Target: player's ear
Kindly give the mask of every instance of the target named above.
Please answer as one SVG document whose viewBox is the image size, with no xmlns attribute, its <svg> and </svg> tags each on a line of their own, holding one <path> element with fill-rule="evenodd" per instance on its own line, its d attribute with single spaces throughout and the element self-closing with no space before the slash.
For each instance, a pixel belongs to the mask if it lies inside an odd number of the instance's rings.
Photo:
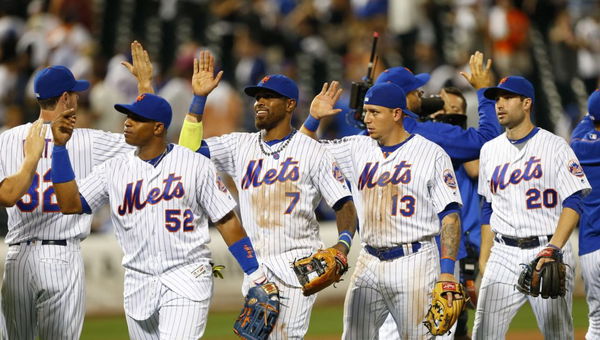
<svg viewBox="0 0 600 340">
<path fill-rule="evenodd" d="M 403 112 L 401 108 L 396 108 L 392 110 L 392 116 L 394 121 L 396 122 L 400 121 L 403 117 Z"/>
<path fill-rule="evenodd" d="M 166 129 L 163 123 L 160 122 L 156 122 L 155 124 L 154 131 L 154 135 L 158 136 L 162 136 L 166 134 Z"/>
<path fill-rule="evenodd" d="M 526 110 L 531 113 L 532 112 L 532 108 L 533 102 L 531 98 L 524 98 L 523 103 L 525 111 Z"/>
<path fill-rule="evenodd" d="M 292 99 L 287 99 L 286 104 L 286 111 L 291 112 L 293 112 L 295 109 L 297 105 L 297 104 L 296 100 Z"/>
</svg>

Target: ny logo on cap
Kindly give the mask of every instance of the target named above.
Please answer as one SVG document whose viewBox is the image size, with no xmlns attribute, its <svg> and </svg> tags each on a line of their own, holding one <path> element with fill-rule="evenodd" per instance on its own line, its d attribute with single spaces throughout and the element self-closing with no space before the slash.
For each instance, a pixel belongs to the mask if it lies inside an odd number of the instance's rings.
<svg viewBox="0 0 600 340">
<path fill-rule="evenodd" d="M 413 74 L 413 73 L 409 68 L 405 67 L 403 68 L 409 72 L 409 73 Z"/>
<path fill-rule="evenodd" d="M 139 102 L 143 100 L 145 96 L 145 94 L 140 94 L 142 95 L 138 95 L 136 99 L 136 102 Z"/>
<path fill-rule="evenodd" d="M 270 78 L 270 76 L 266 76 L 262 78 L 261 83 L 266 83 Z"/>
<path fill-rule="evenodd" d="M 499 83 L 500 84 L 501 84 L 505 83 L 508 79 L 508 77 L 505 77 L 501 79 Z"/>
</svg>

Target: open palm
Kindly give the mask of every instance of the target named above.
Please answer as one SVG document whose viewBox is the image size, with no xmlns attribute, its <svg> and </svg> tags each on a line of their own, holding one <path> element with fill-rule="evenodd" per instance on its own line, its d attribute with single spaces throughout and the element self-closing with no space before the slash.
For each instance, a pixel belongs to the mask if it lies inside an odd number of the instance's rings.
<svg viewBox="0 0 600 340">
<path fill-rule="evenodd" d="M 343 90 L 339 86 L 339 82 L 333 81 L 330 86 L 328 83 L 324 83 L 323 87 L 320 93 L 315 97 L 311 103 L 310 110 L 310 114 L 317 119 L 321 119 L 321 118 L 334 115 L 342 111 L 339 109 L 334 109 L 334 105 L 338 100 Z"/>
<path fill-rule="evenodd" d="M 220 71 L 215 77 L 214 72 L 214 56 L 208 51 L 201 51 L 198 59 L 194 59 L 194 73 L 192 79 L 192 86 L 194 95 L 202 96 L 206 96 L 219 84 L 224 71 Z"/>
</svg>

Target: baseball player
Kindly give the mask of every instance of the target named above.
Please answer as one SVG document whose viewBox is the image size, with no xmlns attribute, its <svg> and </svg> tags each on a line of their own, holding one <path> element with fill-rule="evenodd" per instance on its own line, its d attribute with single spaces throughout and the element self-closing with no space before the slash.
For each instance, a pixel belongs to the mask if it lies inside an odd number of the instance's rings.
<svg viewBox="0 0 600 340">
<path fill-rule="evenodd" d="M 436 280 L 456 282 L 454 271 L 460 235 L 460 220 L 459 215 L 461 200 L 450 158 L 440 147 L 418 135 L 413 135 L 404 130 L 402 123 L 406 106 L 406 96 L 401 88 L 391 83 L 380 83 L 370 88 L 364 98 L 365 122 L 369 136 L 354 136 L 332 141 L 322 141 L 334 156 L 342 172 L 351 184 L 360 220 L 360 231 L 363 248 L 359 256 L 346 298 L 344 316 L 344 339 L 376 339 L 379 335 L 379 329 L 388 315 L 392 314 L 399 338 L 426 338 L 427 329 L 421 324 L 425 316 L 430 293 Z M 335 82 L 329 89 L 326 83 L 323 90 L 311 106 L 311 112 L 330 109 L 339 97 Z M 442 253 L 440 258 L 434 236 L 440 233 L 440 220 L 442 235 Z"/>
<path fill-rule="evenodd" d="M 61 211 L 66 214 L 91 214 L 94 209 L 109 204 L 117 238 L 124 253 L 123 264 L 125 268 L 125 308 L 129 334 L 132 339 L 197 339 L 204 333 L 212 288 L 212 272 L 210 261 L 208 219 L 214 223 L 243 269 L 249 274 L 259 270 L 252 245 L 233 211 L 235 202 L 218 176 L 210 160 L 183 147 L 166 143 L 166 133 L 172 117 L 171 107 L 166 100 L 152 94 L 143 94 L 131 105 L 115 105 L 115 109 L 127 115 L 124 133 L 126 143 L 138 147 L 135 151 L 113 158 L 98 166 L 85 178 L 77 183 L 65 145 L 70 138 L 74 128 L 73 115 L 63 114 L 51 124 L 54 141 L 52 155 L 52 180 Z"/>
<path fill-rule="evenodd" d="M 13 207 L 27 191 L 31 184 L 34 177 L 36 168 L 43 151 L 46 143 L 45 138 L 47 127 L 40 118 L 32 124 L 28 131 L 23 147 L 23 154 L 20 162 L 20 168 L 15 174 L 6 174 L 0 162 L 0 204 L 4 207 Z M 0 312 L 0 339 L 6 339 L 7 334 L 4 313 Z M 4 148 L 8 147 L 0 142 L 0 147 Z"/>
<path fill-rule="evenodd" d="M 534 89 L 529 81 L 519 76 L 511 76 L 502 79 L 497 87 L 491 87 L 484 92 L 485 97 L 496 100 L 496 111 L 500 124 L 506 128 L 506 132 L 484 145 L 481 151 L 478 191 L 484 198 L 480 263 L 483 274 L 475 319 L 473 339 L 500 339 L 505 337 L 510 322 L 520 307 L 529 300 L 540 329 L 546 339 L 573 339 L 572 306 L 573 280 L 575 264 L 568 238 L 579 219 L 582 197 L 590 191 L 590 186 L 575 154 L 563 139 L 533 125 L 530 118 L 535 98 Z M 514 288 L 522 269 L 521 264 L 530 262 L 546 247 L 562 251 L 564 263 L 568 265 L 566 276 L 566 297 L 557 299 L 544 299 L 523 294 Z M 535 270 L 539 270 L 544 263 L 553 259 L 541 258 Z"/>
<path fill-rule="evenodd" d="M 255 98 L 255 126 L 261 131 L 254 133 L 233 133 L 203 140 L 199 152 L 211 158 L 218 171 L 225 172 L 233 178 L 239 193 L 239 203 L 243 224 L 256 248 L 256 253 L 268 280 L 277 283 L 283 302 L 279 317 L 270 339 L 302 339 L 308 329 L 310 314 L 316 295 L 303 296 L 298 279 L 290 266 L 294 260 L 311 254 L 323 246 L 318 233 L 318 225 L 314 211 L 322 196 L 336 212 L 340 240 L 334 247 L 347 255 L 357 223 L 356 211 L 344 179 L 333 158 L 322 145 L 292 128 L 291 119 L 298 100 L 298 88 L 292 80 L 282 75 L 265 76 L 256 86 L 245 87 L 245 93 Z M 196 113 L 195 122 L 201 121 L 204 103 L 211 90 L 205 90 L 202 85 L 213 80 L 213 69 L 214 59 L 207 53 L 196 60 L 193 80 L 194 98 L 185 124 L 194 123 L 189 117 Z M 246 277 L 243 291 L 258 280 L 254 277 Z M 180 144 L 184 146 L 186 135 L 181 135 Z"/>
<path fill-rule="evenodd" d="M 477 161 L 462 163 L 467 159 L 477 156 L 482 143 L 500 134 L 500 127 L 496 118 L 493 101 L 483 97 L 483 91 L 491 84 L 491 59 L 484 65 L 483 53 L 477 52 L 471 56 L 469 65 L 471 73 L 461 73 L 470 84 L 478 90 L 480 124 L 478 129 L 472 128 L 466 129 L 451 125 L 446 121 L 440 122 L 419 122 L 410 110 L 419 111 L 421 106 L 419 87 L 423 86 L 429 79 L 429 74 L 414 75 L 408 69 L 401 67 L 388 69 L 378 77 L 377 83 L 392 83 L 401 87 L 407 94 L 407 111 L 403 121 L 405 128 L 410 132 L 422 135 L 442 147 L 451 157 L 455 170 L 458 166 L 457 176 L 464 175 L 464 179 L 458 182 L 459 186 L 464 186 L 467 190 L 464 194 L 461 189 L 461 195 L 469 197 L 466 202 L 469 206 L 467 212 L 463 210 L 461 217 L 468 216 L 467 232 L 472 231 L 475 224 L 471 217 L 475 215 L 473 204 L 477 202 L 467 195 L 474 190 L 472 177 L 476 177 L 478 170 Z M 332 105 L 325 100 L 322 104 L 314 100 L 311 106 L 311 113 L 300 131 L 315 138 L 320 118 L 337 113 L 329 107 Z M 381 339 L 394 339 L 399 338 L 396 323 L 390 315 L 386 320 L 380 329 L 379 335 Z M 466 103 L 463 98 L 453 98 L 451 94 L 442 91 L 448 112 L 454 112 L 466 109 Z M 461 259 L 467 255 L 465 248 L 462 241 L 457 258 Z M 333 82 L 330 88 L 334 93 L 337 86 L 337 82 Z M 459 272 L 458 265 L 455 269 L 456 276 Z M 446 337 L 453 338 L 454 329 L 452 335 Z M 456 144 L 457 139 L 462 142 Z"/>
<path fill-rule="evenodd" d="M 52 143 L 51 132 L 46 131 L 45 146 L 28 189 L 8 211 L 8 233 L 4 241 L 9 245 L 6 259 L 2 292 L 3 303 L 2 307 L 6 318 L 9 339 L 33 339 L 36 335 L 43 339 L 78 339 L 81 333 L 85 308 L 84 269 L 79 244 L 90 232 L 91 216 L 64 216 L 60 214 L 51 180 L 52 173 L 51 166 Z M 70 109 L 76 111 L 79 92 L 88 89 L 89 83 L 84 80 L 76 80 L 70 70 L 62 66 L 52 66 L 39 71 L 34 80 L 34 89 L 40 108 L 40 119 L 46 122 L 52 121 L 58 114 Z M 122 135 L 87 129 L 76 129 L 70 144 L 70 153 L 76 160 L 73 165 L 76 175 L 82 178 L 90 173 L 93 167 L 116 155 L 132 149 L 123 140 Z M 0 135 L 0 168 L 2 177 L 18 172 L 22 161 L 17 155 L 23 154 L 23 142 L 26 138 L 31 124 L 25 124 L 9 130 Z M 135 41 L 132 45 L 133 65 L 127 64 L 130 71 L 137 77 L 139 90 L 152 91 L 151 82 L 152 69 L 147 54 L 139 43 Z"/>
<path fill-rule="evenodd" d="M 591 184 L 593 190 L 583 201 L 583 206 L 579 228 L 579 254 L 589 310 L 589 326 L 585 339 L 590 340 L 600 338 L 600 204 L 600 90 L 596 90 L 590 96 L 588 102 L 588 113 L 573 131 L 570 144 L 574 152 L 580 161 L 586 175 Z"/>
</svg>

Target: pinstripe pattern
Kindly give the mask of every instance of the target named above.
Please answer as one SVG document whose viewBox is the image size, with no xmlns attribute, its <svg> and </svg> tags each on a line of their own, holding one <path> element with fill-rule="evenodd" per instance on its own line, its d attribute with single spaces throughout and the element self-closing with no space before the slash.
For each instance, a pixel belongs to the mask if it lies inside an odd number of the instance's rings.
<svg viewBox="0 0 600 340">
<path fill-rule="evenodd" d="M 586 335 L 586 340 L 600 339 L 600 257 L 600 250 L 598 250 L 580 256 L 580 261 L 585 287 L 587 301 L 589 309 L 589 326 Z"/>
<path fill-rule="evenodd" d="M 393 318 L 387 328 L 387 336 L 392 332 L 391 339 L 398 338 L 424 339 L 428 337 L 426 328 L 422 325 L 434 283 L 439 275 L 439 254 L 432 237 L 440 233 L 440 222 L 437 214 L 452 202 L 462 203 L 456 184 L 456 179 L 449 157 L 440 147 L 418 135 L 414 135 L 395 151 L 385 156 L 376 140 L 366 136 L 354 136 L 332 141 L 322 141 L 340 165 L 341 171 L 350 182 L 361 225 L 360 232 L 362 243 L 374 247 L 392 247 L 404 244 L 404 251 L 409 255 L 390 261 L 382 261 L 362 250 L 352 278 L 345 302 L 343 339 L 378 339 L 379 331 L 386 318 Z M 417 253 L 411 254 L 412 250 L 405 244 L 419 241 L 423 246 Z M 454 183 L 444 180 L 445 175 L 453 179 Z"/>
<path fill-rule="evenodd" d="M 386 340 L 401 340 L 400 335 L 395 321 L 392 315 L 388 314 L 387 318 L 379 330 L 379 339 Z M 435 337 L 436 340 L 449 340 L 454 339 L 454 334 L 457 327 L 458 322 L 451 327 L 450 332 L 445 335 Z M 460 267 L 457 261 L 455 267 L 454 275 L 457 279 L 460 277 Z"/>
<path fill-rule="evenodd" d="M 385 157 L 376 141 L 368 136 L 354 136 L 332 141 L 321 141 L 335 157 L 344 175 L 350 182 L 360 221 L 362 242 L 374 247 L 388 247 L 423 240 L 440 233 L 440 222 L 437 214 L 452 202 L 462 203 L 457 186 L 451 187 L 444 182 L 444 174 L 446 170 L 457 181 L 449 157 L 440 147 L 418 135 L 414 136 L 393 153 Z M 405 167 L 399 173 L 397 177 L 408 178 L 407 183 L 400 182 L 396 184 L 390 182 L 385 185 L 361 186 L 365 175 L 370 169 L 373 173 L 371 183 L 394 177 L 395 170 L 404 163 Z M 410 202 L 402 202 L 400 198 L 407 196 L 414 197 L 413 210 Z M 402 211 L 408 212 L 409 216 L 403 215 Z"/>
<path fill-rule="evenodd" d="M 527 296 L 517 291 L 514 287 L 522 270 L 521 264 L 530 262 L 549 241 L 546 236 L 554 233 L 561 213 L 563 200 L 579 190 L 589 191 L 590 186 L 573 152 L 563 139 L 541 129 L 535 135 L 523 143 L 512 145 L 504 134 L 485 144 L 482 149 L 480 160 L 479 194 L 492 204 L 493 211 L 490 222 L 492 230 L 497 234 L 518 237 L 539 236 L 541 246 L 533 249 L 522 249 L 505 245 L 497 241 L 493 244 L 481 285 L 473 333 L 473 339 L 503 338 L 506 333 L 510 322 L 520 307 L 528 300 L 531 305 L 539 325 L 546 339 L 564 339 L 573 338 L 573 329 L 571 311 L 572 305 L 574 260 L 568 242 L 563 248 L 565 263 L 571 266 L 567 268 L 567 294 L 564 298 L 554 299 L 545 299 Z"/>
<path fill-rule="evenodd" d="M 160 309 L 151 315 L 148 319 L 142 320 L 136 320 L 130 316 L 126 316 L 130 339 L 135 340 L 173 339 L 184 340 L 196 340 L 202 337 L 205 329 L 210 299 L 206 299 L 201 301 L 193 301 L 176 293 L 165 286 L 162 286 L 160 294 Z"/>
<path fill-rule="evenodd" d="M 572 150 L 563 139 L 541 128 L 533 137 L 522 145 L 514 145 L 509 142 L 505 133 L 485 144 L 481 151 L 478 193 L 485 197 L 487 201 L 492 203 L 493 211 L 490 222 L 494 232 L 513 237 L 524 237 L 553 234 L 561 212 L 563 200 L 579 190 L 589 191 L 590 186 L 585 175 L 576 176 L 569 172 L 569 165 L 571 160 L 578 160 Z M 508 165 L 504 177 L 500 176 L 505 187 L 501 183 L 493 193 L 490 187 L 495 169 L 501 170 L 504 165 Z M 507 184 L 513 171 L 516 177 L 524 176 L 517 184 Z M 538 179 L 534 174 L 538 163 L 541 174 Z M 535 162 L 527 172 L 527 162 L 533 159 Z M 539 199 L 535 199 L 535 192 L 539 192 Z M 546 202 L 551 204 L 544 204 L 544 193 L 546 193 Z M 552 191 L 556 192 L 556 196 L 551 195 Z"/>
<path fill-rule="evenodd" d="M 85 300 L 83 262 L 78 241 L 74 241 L 65 246 L 42 245 L 38 242 L 34 244 L 9 247 L 7 255 L 4 282 L 2 291 L 3 299 L 3 309 L 7 319 L 7 326 L 11 339 L 33 339 L 35 335 L 39 335 L 41 339 L 78 339 L 81 332 L 85 308 Z M 37 328 L 30 326 L 37 324 Z M 66 300 L 64 296 L 71 297 Z"/>
<path fill-rule="evenodd" d="M 294 260 L 311 254 L 323 246 L 319 234 L 319 226 L 314 212 L 322 197 L 331 206 L 342 198 L 351 195 L 342 178 L 335 178 L 333 157 L 319 143 L 300 133 L 294 134 L 286 147 L 278 153 L 278 157 L 264 155 L 259 145 L 259 132 L 255 133 L 234 133 L 205 140 L 210 149 L 211 159 L 218 170 L 226 173 L 234 179 L 239 193 L 239 202 L 243 225 L 252 241 L 259 262 L 271 271 L 278 280 L 287 287 L 301 287 L 291 267 Z M 283 327 L 282 332 L 302 338 L 306 332 L 312 303 L 306 304 L 298 302 L 298 307 L 290 303 L 288 307 L 301 308 L 293 312 L 284 312 L 280 314 L 278 322 Z M 269 146 L 263 142 L 263 147 L 267 152 L 278 150 L 280 143 Z M 301 294 L 299 289 L 294 289 L 295 294 Z"/>
<path fill-rule="evenodd" d="M 176 145 L 156 167 L 138 158 L 134 152 L 111 159 L 95 168 L 93 173 L 80 182 L 80 192 L 93 210 L 108 202 L 117 239 L 124 252 L 123 263 L 125 270 L 124 304 L 127 315 L 136 320 L 146 320 L 169 305 L 163 305 L 162 293 L 166 287 L 186 299 L 197 302 L 208 300 L 212 294 L 212 276 L 209 261 L 211 255 L 207 245 L 210 240 L 208 229 L 208 219 L 214 222 L 218 221 L 235 207 L 235 202 L 224 187 L 220 187 L 214 166 L 207 158 Z M 160 332 L 164 326 L 159 322 Z"/>
<path fill-rule="evenodd" d="M 84 295 L 84 271 L 78 240 L 88 236 L 92 217 L 88 215 L 64 215 L 60 214 L 52 186 L 50 174 L 52 146 L 52 134 L 49 128 L 46 137 L 47 145 L 38 164 L 36 174 L 28 193 L 13 207 L 7 209 L 8 217 L 8 233 L 5 239 L 6 243 L 16 243 L 35 239 L 58 240 L 68 240 L 73 246 L 64 247 L 58 246 L 37 245 L 10 247 L 5 267 L 3 287 L 3 307 L 6 319 L 10 321 L 8 327 L 10 338 L 21 339 L 31 339 L 37 331 L 43 339 L 78 339 L 81 331 L 85 306 Z M 67 145 L 75 174 L 79 179 L 89 174 L 94 166 L 113 156 L 133 148 L 124 143 L 122 135 L 87 129 L 76 129 Z M 31 125 L 28 123 L 9 130 L 0 135 L 0 180 L 18 171 L 23 159 L 23 142 Z M 65 263 L 70 264 L 69 268 L 65 268 Z"/>
<path fill-rule="evenodd" d="M 543 246 L 531 249 L 522 249 L 495 242 L 492 249 L 481 284 L 473 332 L 473 339 L 500 339 L 505 338 L 510 322 L 520 308 L 524 303 L 529 302 L 537 319 L 538 326 L 544 335 L 545 339 L 573 339 L 572 302 L 573 284 L 575 263 L 570 244 L 566 245 L 563 249 L 565 263 L 569 265 L 567 269 L 567 293 L 564 298 L 552 299 L 544 299 L 525 295 L 516 290 L 515 286 L 522 269 L 521 264 L 528 263 L 542 250 Z"/>
<path fill-rule="evenodd" d="M 431 338 L 422 322 L 426 314 L 431 297 L 431 292 L 440 270 L 438 252 L 434 242 L 424 242 L 423 247 L 418 252 L 390 261 L 382 261 L 362 250 L 357 261 L 346 297 L 344 315 L 344 331 L 342 339 L 379 339 L 379 330 L 388 315 L 392 315 L 398 334 L 393 338 L 412 339 L 424 339 Z"/>
</svg>

